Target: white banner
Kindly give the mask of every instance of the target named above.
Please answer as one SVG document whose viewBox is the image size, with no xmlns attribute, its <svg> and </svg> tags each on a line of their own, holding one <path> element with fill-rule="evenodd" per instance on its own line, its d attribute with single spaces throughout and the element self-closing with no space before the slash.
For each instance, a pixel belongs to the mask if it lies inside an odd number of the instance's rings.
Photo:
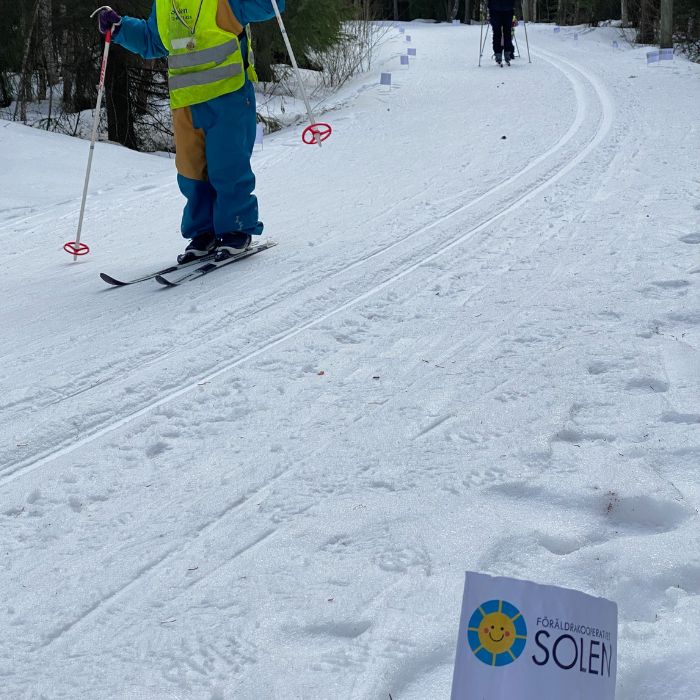
<svg viewBox="0 0 700 700">
<path fill-rule="evenodd" d="M 467 572 L 452 688 L 451 700 L 614 700 L 615 693 L 617 638 L 617 605 L 605 599 L 593 597 L 577 591 L 512 579 Z"/>
</svg>

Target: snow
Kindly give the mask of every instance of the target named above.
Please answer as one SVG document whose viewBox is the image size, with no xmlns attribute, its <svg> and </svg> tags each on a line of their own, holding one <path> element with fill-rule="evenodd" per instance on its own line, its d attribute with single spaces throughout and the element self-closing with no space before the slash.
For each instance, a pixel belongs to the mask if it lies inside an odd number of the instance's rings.
<svg viewBox="0 0 700 700">
<path fill-rule="evenodd" d="M 700 479 L 700 195 L 698 105 L 700 67 L 681 59 L 647 68 L 644 48 L 610 47 L 620 31 L 606 27 L 578 35 L 529 25 L 532 65 L 520 57 L 511 68 L 477 67 L 480 28 L 413 23 L 410 30 L 418 55 L 407 70 L 397 64 L 407 45 L 398 31 L 384 46 L 376 71 L 357 80 L 327 115 L 335 133 L 322 149 L 302 145 L 299 127 L 275 133 L 253 156 L 266 234 L 281 245 L 195 283 L 165 290 L 152 283 L 109 290 L 97 275 L 135 276 L 172 261 L 183 245 L 178 233 L 181 205 L 171 160 L 98 143 L 83 236 L 93 252 L 75 264 L 60 248 L 75 235 L 88 143 L 0 121 L 0 238 L 4 252 L 0 315 L 0 529 L 1 533 L 0 696 L 11 698 L 287 699 L 336 698 L 419 700 L 449 697 L 464 570 L 469 569 L 574 588 L 618 602 L 620 612 L 618 699 L 700 698 Z M 379 70 L 393 70 L 394 88 L 378 86 Z"/>
</svg>

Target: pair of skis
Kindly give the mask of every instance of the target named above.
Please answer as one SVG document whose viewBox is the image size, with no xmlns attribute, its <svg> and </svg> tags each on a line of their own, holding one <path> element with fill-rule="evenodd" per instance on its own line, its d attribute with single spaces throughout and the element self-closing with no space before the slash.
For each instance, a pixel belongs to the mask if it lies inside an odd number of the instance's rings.
<svg viewBox="0 0 700 700">
<path fill-rule="evenodd" d="M 239 253 L 220 261 L 215 261 L 215 252 L 184 264 L 171 266 L 137 278 L 125 281 L 117 279 L 105 273 L 100 273 L 101 279 L 109 285 L 120 287 L 138 283 L 153 279 L 160 284 L 167 287 L 174 287 L 186 282 L 198 279 L 232 263 L 251 256 L 277 245 L 273 240 L 251 247 Z M 186 270 L 183 274 L 173 277 L 169 275 Z"/>
</svg>

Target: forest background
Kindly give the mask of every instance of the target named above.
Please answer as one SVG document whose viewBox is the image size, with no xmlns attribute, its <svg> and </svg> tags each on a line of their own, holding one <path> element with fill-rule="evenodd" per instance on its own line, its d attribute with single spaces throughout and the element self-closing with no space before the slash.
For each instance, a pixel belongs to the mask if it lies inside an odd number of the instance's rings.
<svg viewBox="0 0 700 700">
<path fill-rule="evenodd" d="M 0 118 L 19 121 L 49 130 L 83 136 L 96 101 L 99 66 L 103 40 L 91 15 L 97 5 L 93 0 L 0 0 Z M 371 67 L 373 51 L 386 32 L 382 20 L 423 20 L 477 22 L 485 19 L 485 7 L 476 0 L 287 0 L 285 23 L 300 65 L 317 79 L 310 81 L 316 93 L 336 90 L 353 75 Z M 107 75 L 103 131 L 108 139 L 136 150 L 172 150 L 171 122 L 167 104 L 166 63 L 162 60 L 143 60 L 114 44 L 111 50 Z M 687 53 L 692 60 L 700 61 L 700 0 L 516 0 L 516 15 L 529 21 L 595 26 L 603 22 L 616 22 L 624 39 L 644 44 L 658 44 L 662 30 L 662 6 L 672 2 L 672 41 L 677 50 Z M 291 94 L 288 57 L 275 19 L 255 26 L 253 34 L 256 63 L 264 94 Z M 124 15 L 147 17 L 153 0 L 115 0 L 114 8 Z M 259 117 L 270 130 L 279 125 L 260 112 Z"/>
</svg>

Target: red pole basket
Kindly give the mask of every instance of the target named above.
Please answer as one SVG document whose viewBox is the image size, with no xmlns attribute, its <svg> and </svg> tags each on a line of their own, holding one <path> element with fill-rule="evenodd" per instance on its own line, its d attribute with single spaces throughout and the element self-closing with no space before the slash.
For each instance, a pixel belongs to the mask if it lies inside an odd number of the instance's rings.
<svg viewBox="0 0 700 700">
<path fill-rule="evenodd" d="M 68 253 L 75 256 L 82 256 L 88 254 L 90 251 L 89 246 L 84 243 L 76 243 L 75 241 L 71 241 L 64 244 L 63 249 Z"/>
<path fill-rule="evenodd" d="M 332 127 L 326 123 L 315 123 L 305 128 L 302 135 L 302 139 L 306 145 L 314 145 L 319 141 L 324 141 L 329 138 L 332 132 Z"/>
</svg>

